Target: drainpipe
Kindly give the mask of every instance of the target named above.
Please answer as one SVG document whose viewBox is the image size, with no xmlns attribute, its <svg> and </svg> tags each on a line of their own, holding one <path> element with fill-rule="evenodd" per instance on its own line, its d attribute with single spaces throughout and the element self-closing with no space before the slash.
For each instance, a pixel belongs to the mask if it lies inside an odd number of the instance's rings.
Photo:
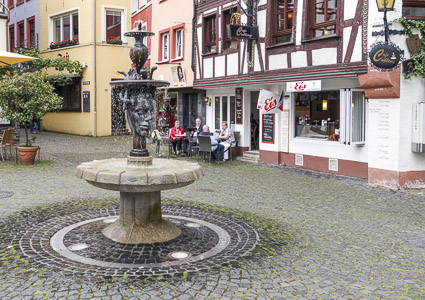
<svg viewBox="0 0 425 300">
<path fill-rule="evenodd" d="M 192 29 L 192 61 L 191 68 L 194 73 L 196 71 L 195 64 L 195 39 L 196 21 L 196 0 L 193 0 L 193 10 Z"/>
<path fill-rule="evenodd" d="M 94 22 L 94 68 L 94 137 L 97 137 L 97 65 L 96 38 L 96 0 L 94 0 L 94 12 L 93 16 Z"/>
<path fill-rule="evenodd" d="M 10 11 L 9 9 L 4 3 L 0 2 L 0 5 L 6 10 L 7 14 L 6 31 L 6 51 L 10 51 L 9 38 L 9 29 L 10 15 Z"/>
</svg>

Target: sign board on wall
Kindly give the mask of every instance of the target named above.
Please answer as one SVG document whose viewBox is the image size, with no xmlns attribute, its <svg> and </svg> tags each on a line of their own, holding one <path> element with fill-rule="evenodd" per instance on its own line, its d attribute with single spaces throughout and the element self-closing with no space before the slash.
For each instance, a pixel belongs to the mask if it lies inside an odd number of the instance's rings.
<svg viewBox="0 0 425 300">
<path fill-rule="evenodd" d="M 183 70 L 182 66 L 178 65 L 179 66 L 174 66 L 170 68 L 171 70 L 172 77 L 173 83 L 173 87 L 185 87 L 186 85 L 185 75 Z"/>
<path fill-rule="evenodd" d="M 90 112 L 90 91 L 83 91 L 83 112 Z"/>
<path fill-rule="evenodd" d="M 374 44 L 371 49 L 369 53 L 369 58 L 370 64 L 380 71 L 390 71 L 397 68 L 399 63 L 403 58 L 404 51 L 400 49 L 397 45 L 390 43 L 377 42 L 379 43 Z"/>
<path fill-rule="evenodd" d="M 243 124 L 243 89 L 241 88 L 237 88 L 235 89 L 236 101 L 235 106 L 236 120 L 236 124 Z"/>
<path fill-rule="evenodd" d="M 274 144 L 274 124 L 275 114 L 262 114 L 262 142 L 265 143 L 269 143 Z"/>
<path fill-rule="evenodd" d="M 321 80 L 315 80 L 311 81 L 305 81 L 289 82 L 287 83 L 287 87 L 286 92 L 295 92 L 314 91 L 321 91 Z"/>
<path fill-rule="evenodd" d="M 233 25 L 227 25 L 227 35 L 232 38 L 242 39 L 257 40 L 258 38 L 258 28 L 257 26 L 253 26 Z"/>
</svg>

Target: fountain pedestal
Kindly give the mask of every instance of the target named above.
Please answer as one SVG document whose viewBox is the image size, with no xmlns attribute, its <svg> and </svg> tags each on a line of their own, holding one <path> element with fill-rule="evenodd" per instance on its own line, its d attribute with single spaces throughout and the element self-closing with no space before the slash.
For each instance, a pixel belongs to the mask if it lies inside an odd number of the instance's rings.
<svg viewBox="0 0 425 300">
<path fill-rule="evenodd" d="M 105 236 L 117 242 L 134 244 L 147 243 L 149 244 L 168 241 L 177 237 L 181 234 L 181 230 L 162 218 L 161 207 L 161 191 L 156 192 L 132 193 L 120 192 L 120 215 L 118 220 L 101 231 Z"/>
</svg>

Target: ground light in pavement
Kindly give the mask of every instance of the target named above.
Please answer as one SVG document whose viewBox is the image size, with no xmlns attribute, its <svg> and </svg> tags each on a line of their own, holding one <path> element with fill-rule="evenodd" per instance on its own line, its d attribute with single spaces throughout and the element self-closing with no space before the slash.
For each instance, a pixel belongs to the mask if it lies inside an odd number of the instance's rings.
<svg viewBox="0 0 425 300">
<path fill-rule="evenodd" d="M 117 277 L 129 277 L 136 278 L 185 276 L 199 272 L 207 272 L 234 263 L 250 263 L 262 258 L 281 254 L 285 251 L 303 244 L 296 233 L 290 231 L 289 227 L 257 217 L 257 216 L 229 209 L 167 200 L 164 205 L 164 217 L 182 230 L 182 234 L 172 241 L 152 244 L 121 244 L 106 238 L 100 230 L 109 224 L 104 221 L 116 218 L 119 209 L 115 202 L 100 200 L 79 201 L 75 204 L 71 203 L 26 211 L 9 218 L 0 225 L 1 232 L 9 232 L 8 236 L 3 236 L 0 243 L 2 249 L 15 249 L 0 254 L 7 262 L 11 259 L 19 263 L 18 257 L 23 261 L 27 269 L 33 270 L 44 267 L 47 272 L 60 272 L 66 276 L 79 276 L 90 278 L 98 276 L 102 278 Z"/>
</svg>

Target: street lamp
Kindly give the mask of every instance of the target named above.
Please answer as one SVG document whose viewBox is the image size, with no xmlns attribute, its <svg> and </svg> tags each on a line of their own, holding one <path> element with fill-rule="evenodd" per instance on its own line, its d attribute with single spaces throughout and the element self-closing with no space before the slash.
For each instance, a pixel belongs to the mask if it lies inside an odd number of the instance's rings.
<svg viewBox="0 0 425 300">
<path fill-rule="evenodd" d="M 388 43 L 389 29 L 388 30 L 387 18 L 386 13 L 387 15 L 387 10 L 393 10 L 395 0 L 376 0 L 378 8 L 378 11 L 383 11 L 384 13 L 384 18 L 383 16 L 384 24 L 385 42 L 386 43 Z"/>
</svg>

